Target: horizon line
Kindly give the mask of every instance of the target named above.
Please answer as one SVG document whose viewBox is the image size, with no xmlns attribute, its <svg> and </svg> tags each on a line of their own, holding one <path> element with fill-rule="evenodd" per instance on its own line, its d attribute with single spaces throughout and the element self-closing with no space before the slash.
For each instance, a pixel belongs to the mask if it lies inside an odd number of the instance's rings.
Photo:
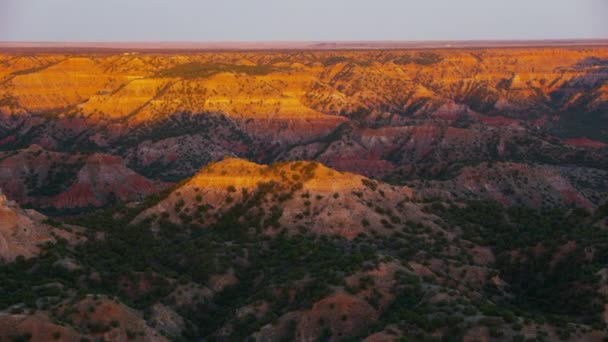
<svg viewBox="0 0 608 342">
<path fill-rule="evenodd" d="M 562 38 L 552 39 L 481 39 L 459 40 L 307 40 L 229 41 L 114 41 L 0 41 L 0 49 L 34 49 L 38 48 L 57 49 L 94 49 L 115 50 L 119 49 L 146 50 L 161 50 L 165 49 L 186 50 L 215 50 L 219 49 L 238 50 L 308 49 L 320 49 L 324 50 L 341 49 L 385 49 L 416 48 L 457 48 L 512 47 L 545 47 L 556 46 L 565 47 L 570 46 L 574 47 L 581 46 L 599 46 L 608 45 L 608 38 Z"/>
</svg>

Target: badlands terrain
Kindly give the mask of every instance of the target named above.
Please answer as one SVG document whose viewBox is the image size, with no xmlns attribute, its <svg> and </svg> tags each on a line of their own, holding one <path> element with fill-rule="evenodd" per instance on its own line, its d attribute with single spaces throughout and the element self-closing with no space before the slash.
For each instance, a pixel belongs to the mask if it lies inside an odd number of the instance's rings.
<svg viewBox="0 0 608 342">
<path fill-rule="evenodd" d="M 263 50 L 171 50 L 1 48 L 0 59 L 0 340 L 125 341 L 255 340 L 260 341 L 477 341 L 602 341 L 608 337 L 608 48 L 601 44 L 547 45 L 542 46 L 468 47 L 413 49 L 322 46 Z"/>
</svg>

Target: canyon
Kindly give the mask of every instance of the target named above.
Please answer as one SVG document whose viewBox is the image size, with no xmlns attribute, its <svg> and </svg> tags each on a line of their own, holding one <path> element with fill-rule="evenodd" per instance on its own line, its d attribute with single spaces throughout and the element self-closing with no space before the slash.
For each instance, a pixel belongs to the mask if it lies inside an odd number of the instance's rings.
<svg viewBox="0 0 608 342">
<path fill-rule="evenodd" d="M 0 55 L 0 149 L 10 153 L 39 146 L 52 152 L 79 153 L 85 158 L 99 152 L 121 158 L 127 167 L 158 185 L 189 177 L 206 164 L 230 156 L 263 163 L 296 160 L 316 160 L 341 171 L 349 171 L 397 183 L 420 178 L 455 177 L 462 167 L 487 161 L 581 166 L 607 169 L 606 146 L 607 51 L 599 47 L 548 48 L 405 50 L 184 53 L 180 55 L 156 53 L 81 53 L 66 55 L 55 53 Z M 55 198 L 44 203 L 59 208 L 106 204 L 106 199 Z M 22 190 L 4 189 L 9 196 L 23 198 Z M 120 199 L 128 198 L 123 193 L 113 192 Z"/>
<path fill-rule="evenodd" d="M 600 341 L 608 334 L 608 47 L 598 44 L 528 46 L 461 46 L 450 48 L 338 48 L 327 46 L 253 50 L 38 48 L 1 48 L 0 58 L 0 338 L 28 340 L 109 340 L 336 341 L 459 340 L 470 341 L 577 340 Z"/>
</svg>

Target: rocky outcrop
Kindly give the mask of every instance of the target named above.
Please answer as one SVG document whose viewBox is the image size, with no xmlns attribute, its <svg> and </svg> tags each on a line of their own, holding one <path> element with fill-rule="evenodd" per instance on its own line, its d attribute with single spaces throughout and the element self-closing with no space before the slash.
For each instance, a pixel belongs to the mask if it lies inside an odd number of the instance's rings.
<svg viewBox="0 0 608 342">
<path fill-rule="evenodd" d="M 60 314 L 60 319 L 42 310 L 34 315 L 0 313 L 0 338 L 10 340 L 28 337 L 24 340 L 39 341 L 50 341 L 54 340 L 67 341 L 80 341 L 84 339 L 101 339 L 113 341 L 169 341 L 162 334 L 148 325 L 140 313 L 117 301 L 111 300 L 104 296 L 96 295 L 90 295 L 74 303 L 62 303 L 57 309 Z M 69 320 L 71 324 L 66 324 L 65 320 Z"/>
<path fill-rule="evenodd" d="M 413 191 L 407 187 L 395 187 L 380 183 L 355 174 L 338 172 L 315 162 L 287 162 L 265 166 L 239 159 L 230 158 L 208 165 L 152 208 L 146 210 L 136 218 L 136 223 L 149 219 L 206 226 L 215 223 L 220 214 L 231 214 L 251 229 L 260 228 L 273 235 L 279 232 L 281 227 L 305 227 L 313 232 L 323 234 L 337 234 L 353 240 L 358 234 L 371 230 L 388 231 L 394 222 L 423 220 L 428 216 L 421 212 L 419 207 L 409 202 Z"/>
<path fill-rule="evenodd" d="M 75 243 L 82 239 L 70 232 L 42 223 L 47 217 L 33 210 L 23 210 L 13 201 L 8 200 L 0 191 L 0 261 L 9 262 L 14 260 L 20 256 L 25 258 L 29 258 L 37 255 L 40 251 L 40 246 L 47 243 L 53 243 L 61 238 Z"/>
<path fill-rule="evenodd" d="M 21 203 L 33 205 L 40 207 L 51 207 L 63 209 L 86 207 L 98 207 L 118 201 L 129 201 L 141 199 L 164 188 L 165 183 L 151 181 L 128 168 L 120 157 L 97 153 L 89 155 L 78 153 L 74 154 L 50 151 L 33 144 L 26 149 L 10 152 L 0 153 L 0 186 L 7 195 Z"/>
<path fill-rule="evenodd" d="M 302 341 L 318 340 L 323 334 L 324 329 L 329 330 L 333 335 L 343 337 L 356 336 L 366 331 L 367 327 L 378 318 L 378 314 L 371 305 L 364 300 L 354 296 L 343 293 L 336 293 L 314 304 L 311 309 L 303 313 L 298 323 L 296 334 L 297 340 Z"/>
<path fill-rule="evenodd" d="M 561 167 L 538 164 L 526 164 L 507 162 L 483 163 L 478 165 L 465 167 L 453 179 L 442 181 L 417 181 L 412 183 L 417 197 L 421 199 L 479 200 L 490 200 L 500 202 L 508 206 L 522 206 L 536 208 L 563 206 L 576 206 L 586 208 L 592 211 L 604 203 L 608 195 L 608 173 L 602 170 L 578 167 Z"/>
<path fill-rule="evenodd" d="M 8 340 L 21 338 L 24 340 L 40 342 L 56 340 L 76 342 L 81 340 L 81 335 L 76 329 L 53 322 L 46 314 L 38 313 L 33 315 L 23 314 L 16 314 L 0 313 L 0 336 L 4 339 Z"/>
<path fill-rule="evenodd" d="M 608 51 L 604 48 L 577 49 L 561 48 L 528 48 L 522 49 L 455 50 L 424 52 L 417 51 L 339 52 L 319 51 L 305 54 L 293 53 L 233 53 L 177 56 L 153 55 L 143 57 L 123 56 L 84 56 L 46 55 L 35 62 L 28 56 L 15 57 L 9 64 L 5 80 L 0 87 L 3 113 L 32 113 L 43 112 L 80 114 L 101 121 L 129 120 L 133 126 L 182 112 L 199 113 L 221 113 L 239 121 L 253 120 L 260 123 L 246 126 L 253 133 L 277 134 L 264 128 L 284 126 L 295 128 L 281 133 L 278 137 L 290 141 L 305 133 L 299 129 L 308 123 L 310 130 L 318 126 L 330 126 L 345 120 L 332 116 L 359 113 L 356 109 L 363 108 L 375 118 L 385 113 L 397 114 L 392 120 L 397 122 L 408 116 L 424 117 L 429 115 L 452 121 L 464 114 L 495 116 L 501 114 L 513 119 L 526 120 L 556 111 L 550 103 L 561 104 L 560 110 L 573 106 L 582 106 L 590 111 L 601 109 L 606 98 L 606 88 L 602 83 L 608 76 L 605 68 Z M 23 69 L 23 64 L 34 67 Z"/>
<path fill-rule="evenodd" d="M 84 166 L 79 170 L 76 179 L 72 185 L 63 192 L 56 196 L 52 197 L 48 202 L 57 208 L 74 208 L 91 206 L 98 207 L 115 201 L 140 200 L 153 193 L 157 192 L 163 186 L 158 186 L 149 180 L 126 167 L 121 159 L 118 157 L 100 154 L 94 154 L 86 159 Z"/>
</svg>

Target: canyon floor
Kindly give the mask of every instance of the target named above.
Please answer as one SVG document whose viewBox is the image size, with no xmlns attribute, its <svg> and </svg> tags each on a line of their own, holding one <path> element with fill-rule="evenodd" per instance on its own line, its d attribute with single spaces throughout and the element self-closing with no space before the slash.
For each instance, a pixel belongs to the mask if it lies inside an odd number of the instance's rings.
<svg viewBox="0 0 608 342">
<path fill-rule="evenodd" d="M 424 46 L 348 44 L 232 49 L 226 46 L 123 49 L 122 45 L 93 49 L 81 46 L 0 46 L 0 341 L 100 341 L 207 341 L 411 341 L 604 341 L 608 336 L 608 49 L 604 41 L 573 44 L 511 42 L 509 46 Z"/>
</svg>

